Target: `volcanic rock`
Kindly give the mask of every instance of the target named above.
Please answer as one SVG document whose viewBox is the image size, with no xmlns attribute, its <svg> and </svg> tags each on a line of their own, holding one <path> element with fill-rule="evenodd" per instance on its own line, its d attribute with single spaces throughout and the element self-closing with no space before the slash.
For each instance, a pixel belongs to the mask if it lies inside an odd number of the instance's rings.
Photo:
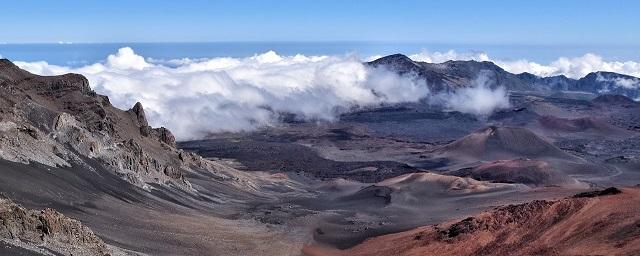
<svg viewBox="0 0 640 256">
<path fill-rule="evenodd" d="M 91 229 L 83 225 L 78 221 L 67 217 L 53 209 L 49 208 L 39 211 L 26 209 L 19 205 L 14 203 L 3 195 L 0 195 L 0 241 L 20 246 L 26 243 L 39 246 L 63 255 L 109 255 L 112 253 L 101 239 L 93 233 Z"/>
<path fill-rule="evenodd" d="M 488 61 L 449 61 L 442 63 L 430 63 L 414 61 L 402 54 L 394 54 L 366 63 L 374 67 L 385 67 L 390 70 L 403 75 L 405 74 L 414 75 L 424 80 L 431 90 L 436 92 L 453 90 L 453 89 L 472 86 L 474 80 L 476 80 L 481 73 L 488 78 L 488 86 L 492 88 L 503 86 L 510 90 L 533 90 L 533 87 L 519 79 L 516 75 L 509 73 L 493 63 Z"/>
<path fill-rule="evenodd" d="M 615 187 L 610 187 L 603 190 L 601 190 L 586 192 L 580 193 L 573 196 L 574 198 L 589 197 L 596 197 L 610 195 L 614 195 L 622 193 L 622 191 Z"/>
<path fill-rule="evenodd" d="M 127 112 L 133 115 L 139 126 L 144 126 L 144 127 L 148 126 L 148 122 L 146 118 L 146 114 L 145 113 L 142 105 L 140 102 L 136 102 L 134 106 L 129 110 L 127 110 Z"/>
<path fill-rule="evenodd" d="M 422 227 L 404 232 L 372 238 L 359 245 L 344 251 L 333 250 L 314 246 L 307 246 L 303 251 L 308 255 L 316 256 L 323 255 L 637 255 L 640 251 L 640 188 L 627 188 L 618 193 L 603 197 L 591 197 L 569 198 L 556 201 L 548 201 L 538 200 L 523 204 L 503 206 L 456 222 Z"/>
<path fill-rule="evenodd" d="M 167 128 L 150 128 L 144 110 L 140 102 L 136 103 L 132 109 L 125 111 L 113 107 L 106 96 L 98 95 L 90 88 L 88 80 L 80 74 L 67 74 L 59 76 L 38 76 L 22 70 L 9 61 L 2 59 L 0 63 L 0 124 L 0 158 L 25 163 L 36 162 L 51 166 L 66 166 L 79 165 L 91 170 L 90 166 L 84 163 L 83 157 L 98 159 L 103 165 L 117 173 L 130 182 L 145 188 L 147 183 L 173 183 L 190 190 L 190 184 L 182 177 L 183 173 L 198 167 L 192 162 L 180 161 L 178 155 L 182 152 L 176 148 L 175 138 Z"/>
<path fill-rule="evenodd" d="M 444 146 L 435 152 L 439 154 L 451 157 L 462 156 L 473 157 L 485 160 L 496 160 L 521 157 L 531 158 L 540 157 L 550 157 L 568 159 L 573 157 L 564 152 L 552 144 L 541 138 L 532 132 L 525 128 L 519 127 L 505 127 L 489 126 Z"/>
<path fill-rule="evenodd" d="M 470 177 L 477 180 L 488 181 L 503 183 L 519 183 L 536 186 L 545 186 L 562 184 L 569 178 L 557 172 L 546 162 L 538 160 L 534 160 L 523 158 L 510 160 L 501 160 L 479 165 L 475 167 L 466 168 L 447 173 L 455 176 Z"/>
</svg>

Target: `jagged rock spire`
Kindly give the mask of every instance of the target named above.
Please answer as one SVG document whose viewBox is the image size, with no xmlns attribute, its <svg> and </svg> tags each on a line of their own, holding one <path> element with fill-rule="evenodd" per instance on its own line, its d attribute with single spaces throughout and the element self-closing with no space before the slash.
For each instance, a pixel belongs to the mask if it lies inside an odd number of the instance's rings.
<svg viewBox="0 0 640 256">
<path fill-rule="evenodd" d="M 138 123 L 141 127 L 145 127 L 148 126 L 148 122 L 142 105 L 140 102 L 136 102 L 136 104 L 127 112 L 129 112 L 135 115 L 135 117 Z"/>
</svg>

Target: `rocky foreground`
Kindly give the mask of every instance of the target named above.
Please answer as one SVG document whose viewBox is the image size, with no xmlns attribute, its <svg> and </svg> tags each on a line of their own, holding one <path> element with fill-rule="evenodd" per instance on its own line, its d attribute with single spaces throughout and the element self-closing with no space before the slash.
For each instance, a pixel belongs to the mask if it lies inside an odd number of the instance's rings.
<svg viewBox="0 0 640 256">
<path fill-rule="evenodd" d="M 582 193 L 570 198 L 554 201 L 546 201 L 538 200 L 523 204 L 502 206 L 494 209 L 456 222 L 422 227 L 405 232 L 372 238 L 359 245 L 344 251 L 333 250 L 315 246 L 308 246 L 303 251 L 308 255 L 432 255 L 636 255 L 640 254 L 640 188 L 634 187 L 620 190 L 613 188 L 590 193 Z"/>
<path fill-rule="evenodd" d="M 78 221 L 67 217 L 53 209 L 49 208 L 39 211 L 26 209 L 0 194 L 0 241 L 18 247 L 26 247 L 42 254 L 53 253 L 65 255 L 114 255 L 113 250 L 108 248 L 106 244 L 99 237 L 95 235 L 91 229 L 83 225 Z"/>
</svg>

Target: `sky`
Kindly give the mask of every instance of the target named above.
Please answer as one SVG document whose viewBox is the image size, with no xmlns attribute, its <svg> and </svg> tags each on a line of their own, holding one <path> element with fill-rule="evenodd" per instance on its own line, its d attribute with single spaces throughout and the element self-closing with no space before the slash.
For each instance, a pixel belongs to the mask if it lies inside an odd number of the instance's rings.
<svg viewBox="0 0 640 256">
<path fill-rule="evenodd" d="M 535 1 L 413 1 L 406 0 L 386 1 L 326 0 L 322 1 L 288 0 L 259 1 L 255 0 L 224 0 L 216 1 L 194 0 L 171 1 L 153 0 L 111 0 L 107 1 L 63 0 L 23 0 L 19 1 L 4 1 L 1 6 L 0 25 L 0 43 L 99 42 L 203 42 L 226 41 L 404 41 L 446 43 L 541 45 L 618 45 L 633 46 L 640 45 L 640 16 L 637 12 L 640 8 L 640 1 L 539 0 Z"/>
</svg>

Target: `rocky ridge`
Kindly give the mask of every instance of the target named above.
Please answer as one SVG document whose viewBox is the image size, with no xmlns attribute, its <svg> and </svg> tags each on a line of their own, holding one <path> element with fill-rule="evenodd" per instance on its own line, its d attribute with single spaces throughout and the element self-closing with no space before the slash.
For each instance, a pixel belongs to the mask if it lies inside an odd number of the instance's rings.
<svg viewBox="0 0 640 256">
<path fill-rule="evenodd" d="M 59 76 L 37 76 L 21 69 L 6 59 L 1 59 L 0 64 L 0 151 L 0 157 L 12 161 L 24 163 L 36 163 L 52 166 L 68 167 L 74 165 L 79 165 L 91 170 L 91 166 L 86 163 L 87 159 L 92 159 L 117 173 L 132 184 L 148 189 L 148 183 L 167 184 L 174 184 L 189 190 L 191 186 L 184 177 L 183 173 L 200 168 L 208 168 L 206 161 L 194 154 L 177 150 L 175 139 L 169 130 L 163 127 L 153 128 L 149 126 L 142 105 L 137 102 L 131 109 L 124 111 L 112 106 L 107 97 L 96 93 L 91 89 L 86 78 L 77 74 L 67 74 Z"/>
<path fill-rule="evenodd" d="M 550 92 L 570 91 L 594 93 L 598 95 L 605 94 L 617 94 L 624 95 L 633 99 L 640 98 L 640 78 L 616 73 L 599 71 L 590 73 L 578 80 L 561 75 L 542 77 L 529 73 L 513 74 L 503 69 L 490 61 L 463 61 L 459 60 L 440 63 L 431 63 L 415 61 L 402 54 L 393 54 L 366 63 L 374 67 L 385 67 L 400 74 L 411 74 L 425 81 L 433 92 L 454 90 L 458 88 L 471 86 L 480 74 L 484 74 L 488 87 L 504 86 L 507 90 L 518 91 L 527 91 Z"/>
<path fill-rule="evenodd" d="M 411 74 L 415 75 L 420 79 L 424 79 L 432 91 L 436 92 L 445 91 L 468 86 L 478 78 L 478 74 L 481 73 L 487 78 L 487 86 L 491 87 L 504 86 L 511 90 L 530 90 L 533 88 L 528 84 L 520 80 L 517 76 L 508 72 L 491 62 L 487 61 L 449 61 L 442 63 L 431 63 L 414 61 L 402 54 L 394 54 L 377 59 L 366 64 L 375 67 L 385 67 L 392 71 L 402 74 Z"/>
</svg>

